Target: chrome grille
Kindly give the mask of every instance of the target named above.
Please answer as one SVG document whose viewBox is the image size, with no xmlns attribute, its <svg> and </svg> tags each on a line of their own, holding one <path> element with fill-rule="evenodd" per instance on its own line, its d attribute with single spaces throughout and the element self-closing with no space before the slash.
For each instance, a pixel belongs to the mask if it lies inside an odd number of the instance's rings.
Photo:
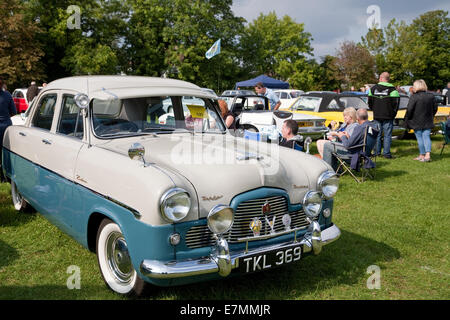
<svg viewBox="0 0 450 320">
<path fill-rule="evenodd" d="M 268 201 L 271 207 L 271 212 L 266 216 L 271 222 L 275 215 L 275 224 L 274 228 L 275 232 L 283 232 L 285 228 L 282 222 L 282 218 L 284 214 L 288 213 L 288 207 L 286 198 L 282 196 L 272 197 L 250 200 L 240 203 L 236 209 L 235 214 L 233 228 L 223 236 L 230 243 L 237 243 L 239 238 L 252 237 L 253 234 L 249 227 L 251 221 L 256 217 L 260 219 L 263 224 L 261 235 L 270 234 L 270 228 L 267 224 L 261 207 Z M 207 225 L 193 226 L 186 234 L 186 244 L 191 249 L 214 245 L 213 235 L 209 230 Z M 308 223 L 302 209 L 298 211 L 289 213 L 291 217 L 291 228 L 307 227 Z"/>
</svg>

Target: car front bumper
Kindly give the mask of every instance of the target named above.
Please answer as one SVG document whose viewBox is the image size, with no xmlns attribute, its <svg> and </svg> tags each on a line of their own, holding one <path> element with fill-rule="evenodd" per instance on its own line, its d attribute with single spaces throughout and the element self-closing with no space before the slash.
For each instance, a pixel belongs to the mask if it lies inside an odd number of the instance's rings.
<svg viewBox="0 0 450 320">
<path fill-rule="evenodd" d="M 337 226 L 333 225 L 321 231 L 320 226 L 316 221 L 312 221 L 305 235 L 300 239 L 294 239 L 294 241 L 285 242 L 274 245 L 259 247 L 252 250 L 246 250 L 230 253 L 227 242 L 224 238 L 219 238 L 216 243 L 210 256 L 197 259 L 192 259 L 180 261 L 174 261 L 164 262 L 157 260 L 142 260 L 140 267 L 141 274 L 152 279 L 169 279 L 189 277 L 210 274 L 218 274 L 223 277 L 230 275 L 231 271 L 239 267 L 239 261 L 247 257 L 289 247 L 296 244 L 302 247 L 302 254 L 311 252 L 317 255 L 321 252 L 323 246 L 336 241 L 340 236 L 341 232 Z M 296 233 L 296 229 L 291 232 Z"/>
</svg>

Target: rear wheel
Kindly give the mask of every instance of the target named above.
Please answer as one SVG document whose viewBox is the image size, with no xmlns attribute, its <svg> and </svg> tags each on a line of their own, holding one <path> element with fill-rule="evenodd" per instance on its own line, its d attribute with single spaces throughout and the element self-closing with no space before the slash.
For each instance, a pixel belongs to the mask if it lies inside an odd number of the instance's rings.
<svg viewBox="0 0 450 320">
<path fill-rule="evenodd" d="M 98 262 L 102 276 L 105 282 L 110 289 L 118 294 L 130 296 L 140 296 L 144 291 L 146 284 L 137 274 L 133 266 L 130 258 L 126 241 L 119 226 L 109 219 L 104 219 L 101 223 L 97 235 L 97 240 L 96 245 Z"/>
</svg>

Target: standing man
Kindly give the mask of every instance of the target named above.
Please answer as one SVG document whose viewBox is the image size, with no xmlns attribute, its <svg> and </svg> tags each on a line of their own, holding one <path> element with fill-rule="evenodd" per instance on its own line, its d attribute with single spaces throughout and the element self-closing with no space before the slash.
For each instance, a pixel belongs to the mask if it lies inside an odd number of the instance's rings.
<svg viewBox="0 0 450 320">
<path fill-rule="evenodd" d="M 6 91 L 0 89 L 0 150 L 2 153 L 3 138 L 6 128 L 12 124 L 10 117 L 16 114 L 16 108 L 12 97 L 10 93 Z M 0 169 L 0 179 L 3 183 L 4 180 L 3 171 L 4 170 Z M 4 82 L 0 76 L 0 88 L 3 88 Z M 0 168 L 1 164 L 2 158 L 0 153 Z"/>
<path fill-rule="evenodd" d="M 375 151 L 377 155 L 381 155 L 381 137 L 384 136 L 383 141 L 383 156 L 387 159 L 391 159 L 393 158 L 390 151 L 392 137 L 393 123 L 399 107 L 400 97 L 398 92 L 394 86 L 389 83 L 390 77 L 389 72 L 383 72 L 379 78 L 379 83 L 371 88 L 368 95 L 368 104 L 371 111 L 372 109 L 374 119 L 378 124 L 380 129 L 377 138 L 377 142 Z"/>
<path fill-rule="evenodd" d="M 258 82 L 255 86 L 255 91 L 258 95 L 262 95 L 268 98 L 270 105 L 270 110 L 272 111 L 279 110 L 277 109 L 281 106 L 281 102 L 280 100 L 274 92 L 270 89 L 266 88 L 262 82 Z"/>
<path fill-rule="evenodd" d="M 26 95 L 28 103 L 32 103 L 31 102 L 35 96 L 37 96 L 39 92 L 39 90 L 38 86 L 37 86 L 35 81 L 32 81 L 30 87 L 28 87 Z"/>
</svg>

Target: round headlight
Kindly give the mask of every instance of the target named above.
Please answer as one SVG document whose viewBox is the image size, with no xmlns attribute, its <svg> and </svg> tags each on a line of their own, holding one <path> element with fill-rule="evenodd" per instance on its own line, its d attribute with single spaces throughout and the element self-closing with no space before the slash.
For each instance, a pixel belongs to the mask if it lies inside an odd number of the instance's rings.
<svg viewBox="0 0 450 320">
<path fill-rule="evenodd" d="M 215 234 L 220 235 L 225 233 L 230 230 L 233 224 L 234 220 L 234 213 L 233 209 L 227 206 L 223 205 L 217 205 L 211 209 L 208 215 L 207 220 L 207 224 L 210 231 Z"/>
<path fill-rule="evenodd" d="M 164 219 L 169 222 L 177 222 L 181 220 L 186 217 L 190 209 L 191 205 L 190 197 L 188 193 L 184 190 L 180 188 L 174 188 L 166 192 L 161 198 L 160 203 L 160 207 L 161 213 Z"/>
<path fill-rule="evenodd" d="M 322 206 L 322 199 L 320 193 L 318 192 L 309 191 L 306 194 L 303 201 L 303 207 L 306 215 L 311 218 L 314 218 L 318 216 L 321 210 Z"/>
<path fill-rule="evenodd" d="M 326 199 L 327 198 L 332 198 L 337 192 L 339 185 L 339 179 L 335 172 L 330 171 L 326 171 L 319 176 L 318 183 L 318 189 L 322 192 Z"/>
</svg>

